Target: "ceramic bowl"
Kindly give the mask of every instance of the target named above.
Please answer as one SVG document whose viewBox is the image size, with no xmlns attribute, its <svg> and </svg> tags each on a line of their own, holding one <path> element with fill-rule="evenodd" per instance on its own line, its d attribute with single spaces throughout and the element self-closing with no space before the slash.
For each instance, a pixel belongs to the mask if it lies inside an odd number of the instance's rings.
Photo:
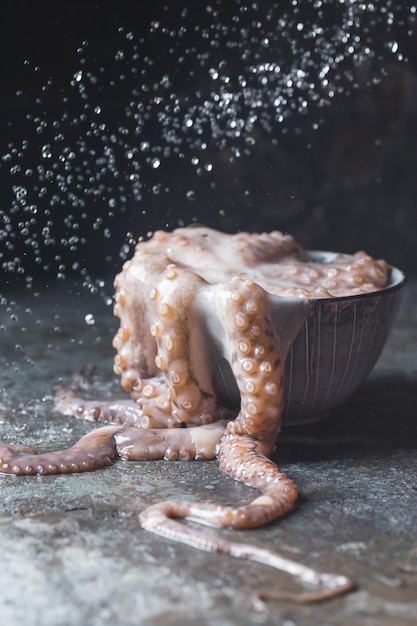
<svg viewBox="0 0 417 626">
<path fill-rule="evenodd" d="M 289 351 L 286 362 L 283 425 L 296 425 L 318 420 L 326 416 L 335 407 L 343 403 L 367 377 L 381 353 L 389 334 L 398 309 L 402 288 L 405 283 L 405 275 L 399 270 L 392 266 L 389 285 L 378 291 L 361 295 L 312 300 L 309 313 Z M 310 259 L 319 262 L 330 262 L 336 254 L 327 252 L 310 252 Z"/>
</svg>

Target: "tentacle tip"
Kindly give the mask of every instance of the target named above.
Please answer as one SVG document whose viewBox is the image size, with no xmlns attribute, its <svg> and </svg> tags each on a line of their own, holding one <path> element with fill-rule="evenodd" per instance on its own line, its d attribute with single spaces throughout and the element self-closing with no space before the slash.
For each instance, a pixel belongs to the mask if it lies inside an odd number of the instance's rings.
<svg viewBox="0 0 417 626">
<path fill-rule="evenodd" d="M 268 612 L 268 603 L 273 602 L 287 602 L 295 604 L 310 604 L 322 602 L 347 594 L 356 590 L 358 588 L 354 580 L 344 576 L 338 576 L 331 574 L 322 574 L 321 579 L 325 586 L 312 591 L 304 592 L 277 592 L 265 590 L 260 590 L 252 594 L 251 599 L 251 603 L 254 610 L 258 612 Z"/>
</svg>

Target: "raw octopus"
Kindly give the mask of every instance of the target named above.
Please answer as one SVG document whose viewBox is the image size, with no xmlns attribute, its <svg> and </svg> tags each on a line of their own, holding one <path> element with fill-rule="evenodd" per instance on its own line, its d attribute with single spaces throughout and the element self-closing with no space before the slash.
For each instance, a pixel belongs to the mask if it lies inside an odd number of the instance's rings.
<svg viewBox="0 0 417 626">
<path fill-rule="evenodd" d="M 157 231 L 151 239 L 138 243 L 134 256 L 115 279 L 115 315 L 121 319 L 113 344 L 117 352 L 113 368 L 131 399 L 112 401 L 82 400 L 76 383 L 57 392 L 57 408 L 63 414 L 108 424 L 84 436 L 80 441 L 68 449 L 39 454 L 29 446 L 0 444 L 0 472 L 12 474 L 46 474 L 91 471 L 113 463 L 118 457 L 127 460 L 160 459 L 208 460 L 217 458 L 223 472 L 262 493 L 246 506 L 224 506 L 184 501 L 166 501 L 149 506 L 139 515 L 142 528 L 204 550 L 221 552 L 261 562 L 293 574 L 312 589 L 296 596 L 279 595 L 302 602 L 320 600 L 353 589 L 353 582 L 345 576 L 320 573 L 269 551 L 200 532 L 173 519 L 184 518 L 212 526 L 245 529 L 256 528 L 277 519 L 294 508 L 298 488 L 271 459 L 280 429 L 283 406 L 284 367 L 287 351 L 308 315 L 310 300 L 364 293 L 385 287 L 388 279 L 388 265 L 361 252 L 351 255 L 336 255 L 331 263 L 310 262 L 304 249 L 290 236 L 280 232 L 228 235 L 203 227 L 177 229 L 171 233 Z"/>
</svg>

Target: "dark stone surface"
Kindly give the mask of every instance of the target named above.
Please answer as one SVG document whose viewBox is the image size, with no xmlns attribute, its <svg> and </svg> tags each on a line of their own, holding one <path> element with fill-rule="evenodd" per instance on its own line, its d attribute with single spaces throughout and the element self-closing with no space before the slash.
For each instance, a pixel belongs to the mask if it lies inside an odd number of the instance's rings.
<svg viewBox="0 0 417 626">
<path fill-rule="evenodd" d="M 215 462 L 118 462 L 114 466 L 92 473 L 65 476 L 31 477 L 1 476 L 0 599 L 2 622 L 10 626 L 26 623 L 31 626 L 132 625 L 217 624 L 231 626 L 245 624 L 392 626 L 412 626 L 417 612 L 417 475 L 416 471 L 417 425 L 414 413 L 417 400 L 417 285 L 409 283 L 395 328 L 380 360 L 368 381 L 326 420 L 317 424 L 283 431 L 275 459 L 300 487 L 298 507 L 292 514 L 266 528 L 250 532 L 221 531 L 227 536 L 272 548 L 319 569 L 342 572 L 355 578 L 359 588 L 349 595 L 318 605 L 298 607 L 285 602 L 270 604 L 268 614 L 254 612 L 249 598 L 258 589 L 292 589 L 292 582 L 284 574 L 222 556 L 207 554 L 156 538 L 139 528 L 137 513 L 150 503 L 166 498 L 188 498 L 238 504 L 252 497 L 249 489 L 221 474 Z M 91 429 L 93 425 L 56 415 L 52 400 L 53 390 L 83 363 L 90 361 L 98 367 L 91 394 L 104 398 L 120 393 L 111 373 L 113 351 L 110 344 L 116 325 L 108 307 L 98 298 L 77 298 L 77 287 L 42 287 L 37 298 L 31 293 L 5 293 L 8 303 L 2 309 L 0 340 L 0 416 L 1 438 L 9 443 L 23 442 L 45 450 L 67 445 Z M 87 314 L 94 315 L 95 325 L 85 324 Z M 14 300 L 12 319 L 6 310 Z"/>
</svg>

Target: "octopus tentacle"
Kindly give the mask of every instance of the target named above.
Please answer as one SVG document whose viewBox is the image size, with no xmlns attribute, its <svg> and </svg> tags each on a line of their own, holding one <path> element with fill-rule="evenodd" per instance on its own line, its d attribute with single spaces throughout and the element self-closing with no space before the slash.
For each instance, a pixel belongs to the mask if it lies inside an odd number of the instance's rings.
<svg viewBox="0 0 417 626">
<path fill-rule="evenodd" d="M 319 602 L 354 589 L 355 583 L 348 577 L 330 573 L 322 573 L 269 550 L 260 548 L 250 544 L 236 542 L 182 525 L 175 518 L 181 518 L 211 526 L 230 526 L 234 528 L 253 528 L 267 523 L 289 511 L 293 507 L 297 494 L 297 488 L 285 475 L 281 473 L 274 463 L 262 455 L 257 449 L 262 446 L 244 437 L 243 447 L 246 451 L 246 458 L 240 458 L 239 479 L 261 490 L 263 494 L 246 506 L 234 507 L 188 501 L 164 501 L 148 507 L 139 516 L 140 525 L 146 530 L 170 540 L 176 541 L 204 551 L 226 554 L 236 558 L 257 562 L 285 572 L 295 577 L 307 590 L 300 593 L 296 593 L 260 591 L 253 596 L 253 605 L 259 610 L 265 610 L 265 603 L 269 600 L 286 600 L 298 603 Z M 242 457 L 241 449 L 242 441 L 238 442 L 236 436 L 228 434 L 221 444 L 220 461 L 237 452 Z"/>
<path fill-rule="evenodd" d="M 234 421 L 229 424 L 229 431 L 238 434 L 247 435 L 263 441 L 268 448 L 266 455 L 272 451 L 281 425 L 281 417 L 283 408 L 284 367 L 287 345 L 284 329 L 279 337 L 275 334 L 267 293 L 256 283 L 236 277 L 229 284 L 229 290 L 226 296 L 220 293 L 218 297 L 217 308 L 218 314 L 222 319 L 228 342 L 228 357 L 240 394 L 240 411 Z"/>
<path fill-rule="evenodd" d="M 149 421 L 142 411 L 133 400 L 127 399 L 112 401 L 108 401 L 86 400 L 78 395 L 76 391 L 70 387 L 66 387 L 58 390 L 55 396 L 56 409 L 63 415 L 67 415 L 88 421 L 105 422 L 110 424 L 124 426 L 149 427 Z"/>
<path fill-rule="evenodd" d="M 158 351 L 155 362 L 165 378 L 172 416 L 180 423 L 206 424 L 214 421 L 214 416 L 219 417 L 219 406 L 213 386 L 210 360 L 201 357 L 201 347 L 205 345 L 205 336 L 200 324 L 191 321 L 195 316 L 195 294 L 207 284 L 202 278 L 189 270 L 178 267 L 174 264 L 170 264 L 160 278 L 153 293 L 154 321 L 151 331 L 155 338 Z"/>
<path fill-rule="evenodd" d="M 203 505 L 188 501 L 164 501 L 147 508 L 139 516 L 140 524 L 144 529 L 167 539 L 178 542 L 200 550 L 215 553 L 222 553 L 240 559 L 244 559 L 259 563 L 287 573 L 296 578 L 308 590 L 300 593 L 258 591 L 252 599 L 255 608 L 259 610 L 265 610 L 266 600 L 286 600 L 300 604 L 323 601 L 333 597 L 350 591 L 355 588 L 355 583 L 348 577 L 331 573 L 322 573 L 285 557 L 273 551 L 257 547 L 251 544 L 237 542 L 184 526 L 172 518 L 181 518 L 197 520 L 202 523 L 209 523 L 211 512 L 216 515 L 218 506 L 207 504 Z"/>
<path fill-rule="evenodd" d="M 148 270 L 141 273 L 139 278 L 142 289 L 138 289 L 137 282 L 138 278 L 130 266 L 116 278 L 117 290 L 115 312 L 120 319 L 120 327 L 113 344 L 118 351 L 115 360 L 115 372 L 121 376 L 122 387 L 129 391 L 143 413 L 143 421 L 148 418 L 147 427 L 175 427 L 184 423 L 203 424 L 211 423 L 216 419 L 234 416 L 235 412 L 222 407 L 213 388 L 211 363 L 210 359 L 201 358 L 198 347 L 205 345 L 204 327 L 189 322 L 195 315 L 195 293 L 207 285 L 206 281 L 190 270 L 179 267 L 165 259 L 162 272 L 159 264 L 156 271 L 144 252 L 141 257 L 141 263 Z M 138 311 L 141 318 L 150 322 L 147 330 L 137 322 Z M 152 314 L 147 317 L 143 311 L 144 300 Z M 137 328 L 141 326 L 141 333 L 139 337 Z M 137 280 L 133 286 L 132 278 Z"/>
<path fill-rule="evenodd" d="M 84 436 L 73 446 L 66 449 L 38 454 L 36 450 L 27 446 L 17 446 L 0 443 L 0 473 L 20 475 L 43 474 L 74 473 L 95 470 L 112 464 L 117 457 L 117 449 L 114 434 L 120 429 L 116 427 L 108 426 L 96 430 Z"/>
<path fill-rule="evenodd" d="M 225 422 L 219 422 L 203 426 L 178 429 L 163 429 L 139 430 L 132 428 L 124 429 L 115 435 L 118 455 L 125 460 L 153 460 L 157 459 L 176 460 L 210 460 L 216 458 L 219 442 L 224 431 Z"/>
<path fill-rule="evenodd" d="M 86 400 L 78 394 L 88 388 L 94 367 L 90 364 L 87 364 L 78 371 L 73 374 L 71 382 L 68 386 L 58 389 L 55 394 L 55 406 L 59 413 L 88 421 L 101 422 L 124 426 L 131 426 L 142 427 L 144 420 L 143 413 L 132 399 L 127 399 L 111 401 Z"/>
<path fill-rule="evenodd" d="M 164 428 L 168 426 L 173 427 L 181 425 L 171 417 L 171 406 L 165 398 L 166 385 L 161 375 L 152 377 L 146 380 L 146 384 L 142 381 L 137 380 L 135 386 L 135 392 L 132 392 L 132 399 L 127 399 L 111 401 L 86 400 L 78 394 L 88 386 L 93 367 L 88 365 L 74 374 L 70 386 L 58 389 L 55 395 L 55 402 L 57 410 L 62 414 L 71 416 L 88 421 L 104 422 L 116 425 L 129 426 L 140 428 Z M 146 404 L 148 410 L 143 409 Z"/>
<path fill-rule="evenodd" d="M 204 503 L 167 501 L 151 506 L 140 514 L 140 523 L 145 529 L 165 537 L 202 549 L 214 552 L 223 552 L 233 556 L 257 561 L 288 572 L 299 578 L 302 583 L 314 583 L 323 588 L 308 594 L 301 594 L 301 601 L 323 599 L 346 591 L 353 583 L 345 577 L 321 574 L 269 551 L 215 537 L 183 526 L 172 518 L 183 518 L 209 526 L 245 529 L 259 527 L 289 512 L 294 506 L 297 496 L 297 488 L 268 457 L 272 450 L 280 427 L 280 421 L 283 405 L 283 369 L 286 353 L 285 335 L 280 342 L 274 335 L 270 320 L 266 295 L 264 290 L 251 281 L 235 278 L 228 293 L 224 289 L 217 295 L 220 301 L 218 310 L 224 321 L 224 327 L 228 339 L 231 365 L 241 396 L 241 410 L 235 421 L 229 423 L 220 443 L 218 456 L 220 468 L 235 479 L 260 490 L 262 494 L 247 505 L 235 507 Z"/>
<path fill-rule="evenodd" d="M 177 428 L 183 425 L 171 416 L 171 404 L 167 402 L 165 395 L 166 386 L 160 377 L 154 377 L 149 379 L 143 389 L 142 401 L 140 403 L 134 400 L 121 399 L 112 401 L 86 400 L 70 387 L 62 388 L 58 390 L 55 396 L 57 410 L 62 414 L 71 416 L 88 421 L 103 422 L 116 425 L 133 427 L 145 429 L 154 428 Z"/>
<path fill-rule="evenodd" d="M 150 331 L 151 322 L 149 318 L 148 311 L 152 298 L 156 294 L 155 284 L 170 261 L 164 254 L 149 256 L 145 249 L 137 248 L 136 253 L 139 263 L 129 260 L 124 263 L 123 269 L 115 278 L 114 284 L 116 291 L 115 296 L 114 315 L 120 319 L 120 325 L 117 333 L 113 340 L 113 345 L 117 352 L 114 362 L 114 372 L 121 377 L 121 386 L 127 391 L 131 391 L 140 386 L 143 378 L 148 378 L 157 374 L 158 370 L 155 364 L 156 349 L 155 340 Z"/>
<path fill-rule="evenodd" d="M 178 429 L 149 429 L 145 430 L 132 427 L 105 426 L 88 433 L 70 448 L 51 452 L 39 453 L 30 446 L 9 445 L 0 443 L 0 473 L 14 474 L 18 475 L 72 473 L 95 470 L 111 464 L 119 457 L 125 460 L 153 460 L 158 459 L 175 460 L 210 460 L 216 458 L 219 442 L 225 429 L 225 421 L 203 426 Z"/>
<path fill-rule="evenodd" d="M 262 444 L 244 436 L 238 436 L 227 433 L 220 442 L 219 451 L 220 468 L 232 475 L 236 479 L 260 490 L 262 495 L 256 498 L 249 504 L 237 507 L 216 505 L 209 503 L 190 503 L 186 506 L 184 502 L 178 503 L 178 514 L 177 514 L 174 501 L 170 503 L 171 516 L 185 517 L 189 520 L 209 526 L 220 527 L 231 527 L 237 529 L 246 529 L 255 528 L 266 524 L 290 511 L 294 506 L 297 496 L 297 489 L 293 482 L 283 474 L 273 462 L 262 454 Z M 147 515 L 146 510 L 142 515 L 142 519 L 146 519 Z M 235 470 L 231 473 L 230 468 Z"/>
<path fill-rule="evenodd" d="M 114 372 L 121 377 L 121 386 L 125 391 L 129 391 L 138 408 L 140 416 L 136 425 L 145 428 L 159 428 L 174 427 L 178 425 L 172 415 L 170 398 L 167 392 L 167 386 L 155 361 L 157 356 L 154 317 L 149 315 L 159 294 L 155 286 L 169 263 L 169 258 L 163 255 L 149 257 L 145 251 L 137 250 L 141 263 L 136 265 L 129 261 L 124 264 L 122 272 L 116 276 L 115 283 L 116 291 L 114 313 L 120 320 L 120 325 L 117 333 L 113 340 L 113 345 L 117 351 L 114 361 Z"/>
</svg>

